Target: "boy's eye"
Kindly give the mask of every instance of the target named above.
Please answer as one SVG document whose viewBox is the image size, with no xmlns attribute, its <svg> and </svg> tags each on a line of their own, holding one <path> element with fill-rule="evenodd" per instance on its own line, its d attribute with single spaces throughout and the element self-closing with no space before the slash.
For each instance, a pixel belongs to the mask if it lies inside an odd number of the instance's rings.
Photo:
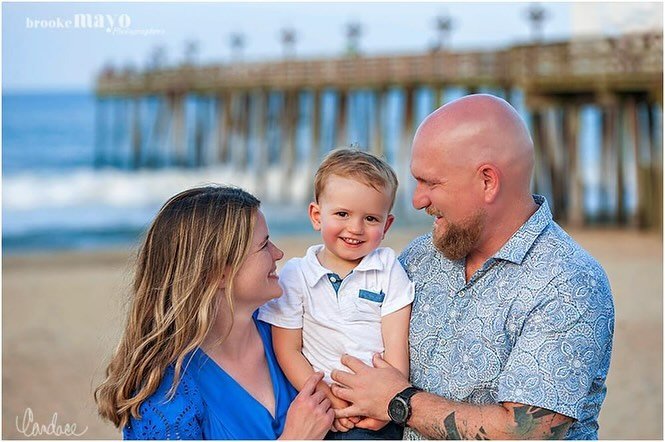
<svg viewBox="0 0 665 442">
<path fill-rule="evenodd" d="M 348 213 L 343 211 L 339 211 L 334 214 L 340 217 L 347 217 L 348 215 Z"/>
<path fill-rule="evenodd" d="M 379 220 L 379 219 L 373 216 L 367 216 L 366 219 L 368 222 L 378 222 Z"/>
</svg>

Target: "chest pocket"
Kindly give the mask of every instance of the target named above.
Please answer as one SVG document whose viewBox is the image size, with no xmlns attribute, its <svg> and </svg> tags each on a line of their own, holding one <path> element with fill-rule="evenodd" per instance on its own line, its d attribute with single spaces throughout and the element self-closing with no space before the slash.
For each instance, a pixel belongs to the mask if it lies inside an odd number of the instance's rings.
<svg viewBox="0 0 665 442">
<path fill-rule="evenodd" d="M 385 295 L 382 291 L 378 292 L 360 289 L 358 293 L 357 298 L 355 301 L 355 305 L 358 315 L 364 319 L 375 318 L 380 321 L 381 313 L 381 308 Z"/>
</svg>

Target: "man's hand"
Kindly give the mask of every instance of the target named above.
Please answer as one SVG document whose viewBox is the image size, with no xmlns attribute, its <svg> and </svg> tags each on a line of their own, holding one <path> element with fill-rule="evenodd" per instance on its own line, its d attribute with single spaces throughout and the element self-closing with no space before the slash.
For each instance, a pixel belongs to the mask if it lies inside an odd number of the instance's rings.
<svg viewBox="0 0 665 442">
<path fill-rule="evenodd" d="M 401 372 L 382 359 L 379 354 L 375 354 L 373 358 L 374 367 L 368 366 L 358 359 L 347 354 L 342 357 L 341 362 L 350 369 L 352 373 L 337 370 L 333 370 L 331 374 L 332 379 L 338 384 L 331 387 L 335 396 L 352 403 L 352 405 L 343 409 L 334 411 L 337 417 L 364 416 L 384 421 L 390 420 L 387 411 L 390 400 L 399 392 L 410 386 L 408 381 Z"/>
</svg>

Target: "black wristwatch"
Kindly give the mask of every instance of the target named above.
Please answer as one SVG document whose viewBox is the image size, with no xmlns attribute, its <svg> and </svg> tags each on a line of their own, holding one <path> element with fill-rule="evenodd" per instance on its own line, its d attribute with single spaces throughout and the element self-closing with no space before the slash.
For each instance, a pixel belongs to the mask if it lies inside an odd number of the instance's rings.
<svg viewBox="0 0 665 442">
<path fill-rule="evenodd" d="M 389 403 L 388 410 L 388 414 L 391 420 L 398 425 L 405 426 L 411 414 L 411 406 L 410 404 L 412 396 L 419 392 L 423 391 L 422 389 L 415 387 L 409 387 L 396 395 Z"/>
</svg>

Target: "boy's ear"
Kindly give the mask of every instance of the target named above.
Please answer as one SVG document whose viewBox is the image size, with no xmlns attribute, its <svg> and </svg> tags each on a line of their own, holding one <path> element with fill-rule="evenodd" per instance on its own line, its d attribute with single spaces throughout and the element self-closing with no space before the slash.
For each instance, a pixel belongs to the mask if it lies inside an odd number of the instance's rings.
<svg viewBox="0 0 665 442">
<path fill-rule="evenodd" d="M 315 231 L 321 231 L 321 220 L 320 222 L 321 217 L 320 208 L 318 204 L 312 201 L 309 206 L 308 211 L 311 223 Z"/>
<path fill-rule="evenodd" d="M 383 234 L 383 239 L 385 239 L 385 235 L 391 226 L 394 221 L 395 217 L 393 216 L 395 215 L 389 214 L 387 218 L 386 223 L 384 227 Z"/>
</svg>

